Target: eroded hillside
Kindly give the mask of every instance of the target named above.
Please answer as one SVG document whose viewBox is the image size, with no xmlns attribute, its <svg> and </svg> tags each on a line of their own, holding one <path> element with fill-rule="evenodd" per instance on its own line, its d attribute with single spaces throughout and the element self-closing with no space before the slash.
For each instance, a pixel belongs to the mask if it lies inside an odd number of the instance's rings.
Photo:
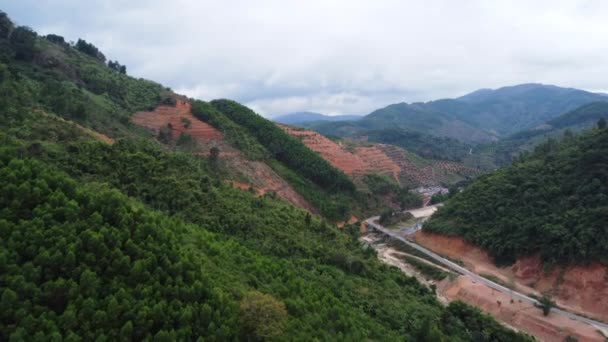
<svg viewBox="0 0 608 342">
<path fill-rule="evenodd" d="M 200 155 L 209 155 L 209 148 L 216 147 L 220 150 L 219 159 L 231 170 L 235 173 L 227 181 L 238 180 L 243 180 L 247 182 L 238 182 L 240 188 L 246 189 L 251 188 L 260 195 L 273 192 L 279 197 L 296 206 L 316 213 L 315 209 L 283 179 L 271 168 L 263 162 L 249 160 L 243 157 L 239 150 L 233 148 L 220 131 L 211 125 L 198 119 L 191 113 L 191 104 L 183 100 L 177 99 L 174 106 L 161 105 L 151 112 L 137 112 L 131 117 L 132 123 L 148 128 L 157 136 L 163 131 L 170 132 L 169 139 L 176 140 L 182 135 L 187 135 L 193 138 L 197 144 L 193 151 Z"/>
<path fill-rule="evenodd" d="M 393 145 L 352 141 L 347 144 L 343 142 L 336 142 L 312 130 L 301 129 L 283 125 L 278 125 L 287 133 L 301 140 L 307 147 L 317 152 L 326 160 L 349 176 L 355 179 L 367 174 L 381 174 L 389 176 L 402 186 L 430 186 L 453 182 L 477 175 L 478 171 L 456 162 L 428 160 L 421 158 L 402 148 Z"/>
</svg>

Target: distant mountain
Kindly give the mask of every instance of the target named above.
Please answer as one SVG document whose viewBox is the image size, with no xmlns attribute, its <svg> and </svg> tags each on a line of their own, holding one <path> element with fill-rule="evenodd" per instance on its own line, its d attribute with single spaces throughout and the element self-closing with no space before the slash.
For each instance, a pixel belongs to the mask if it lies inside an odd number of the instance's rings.
<svg viewBox="0 0 608 342">
<path fill-rule="evenodd" d="M 355 121 L 360 119 L 363 117 L 360 115 L 337 115 L 333 116 L 312 112 L 297 112 L 293 113 L 287 114 L 273 118 L 272 121 L 289 125 L 305 123 L 312 122 L 325 122 L 348 121 Z"/>
<path fill-rule="evenodd" d="M 587 103 L 599 101 L 608 101 L 606 94 L 593 93 L 577 89 L 532 83 L 506 87 L 494 90 L 482 89 L 455 99 L 448 99 L 429 102 L 424 105 L 434 110 L 450 114 L 478 128 L 495 132 L 503 136 L 524 130 L 531 129 L 562 114 L 575 109 Z"/>
<path fill-rule="evenodd" d="M 571 132 L 576 133 L 595 126 L 600 118 L 608 119 L 608 102 L 593 102 L 579 107 L 533 128 L 515 133 L 503 138 L 496 142 L 477 146 L 474 154 L 465 156 L 465 164 L 484 169 L 492 169 L 510 164 L 513 158 L 524 151 L 531 151 L 538 145 L 546 141 L 551 138 L 560 139 Z"/>
<path fill-rule="evenodd" d="M 425 133 L 437 136 L 454 138 L 468 142 L 483 142 L 495 140 L 496 138 L 493 134 L 488 131 L 479 128 L 467 122 L 448 112 L 444 112 L 436 110 L 424 103 L 414 103 L 412 104 L 402 103 L 390 105 L 375 111 L 361 119 L 357 124 L 367 130 L 388 129 L 400 129 Z"/>
<path fill-rule="evenodd" d="M 592 102 L 608 102 L 608 94 L 593 93 L 577 89 L 531 83 L 494 89 L 481 89 L 455 99 L 444 99 L 422 103 L 397 103 L 374 111 L 357 122 L 360 131 L 390 128 L 398 128 L 454 138 L 469 142 L 481 142 L 493 140 L 497 137 L 510 135 L 516 132 L 532 129 L 560 115 Z M 332 125 L 339 132 L 340 125 Z"/>
</svg>

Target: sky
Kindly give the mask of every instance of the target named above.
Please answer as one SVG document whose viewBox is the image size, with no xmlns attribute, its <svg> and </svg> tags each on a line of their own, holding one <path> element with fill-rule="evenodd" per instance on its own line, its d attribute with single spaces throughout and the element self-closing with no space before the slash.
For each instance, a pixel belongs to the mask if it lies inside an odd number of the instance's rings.
<svg viewBox="0 0 608 342">
<path fill-rule="evenodd" d="M 299 111 L 311 111 L 329 114 L 366 114 L 392 103 L 425 101 L 460 96 L 480 88 L 490 88 L 534 82 L 606 92 L 608 88 L 608 1 L 535 1 L 433 0 L 419 1 L 397 0 L 344 1 L 320 0 L 293 1 L 277 0 L 210 1 L 204 0 L 97 1 L 65 0 L 0 0 L 0 6 L 17 24 L 30 26 L 40 34 L 56 33 L 71 41 L 82 38 L 96 45 L 108 58 L 127 65 L 129 75 L 157 81 L 181 94 L 204 100 L 228 98 L 241 102 L 267 117 Z"/>
</svg>

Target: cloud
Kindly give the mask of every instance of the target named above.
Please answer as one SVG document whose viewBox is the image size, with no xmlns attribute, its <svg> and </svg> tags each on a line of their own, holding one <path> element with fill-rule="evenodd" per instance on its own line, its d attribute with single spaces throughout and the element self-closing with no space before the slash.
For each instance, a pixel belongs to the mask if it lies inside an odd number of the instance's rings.
<svg viewBox="0 0 608 342">
<path fill-rule="evenodd" d="M 604 23 L 608 13 L 608 3 L 604 1 L 470 1 L 314 0 L 300 2 L 273 0 L 247 1 L 120 1 L 116 0 L 96 1 L 57 0 L 53 1 L 20 0 L 3 3 L 2 8 L 19 23 L 30 25 L 41 34 L 58 33 L 73 41 L 81 36 L 100 47 L 108 57 L 127 65 L 130 74 L 158 81 L 188 95 L 204 99 L 231 98 L 251 106 L 264 115 L 271 116 L 299 110 L 310 110 L 328 113 L 363 114 L 394 102 L 422 101 L 461 95 L 478 88 L 496 87 L 527 82 L 540 82 L 587 89 L 605 89 L 608 26 Z"/>
</svg>

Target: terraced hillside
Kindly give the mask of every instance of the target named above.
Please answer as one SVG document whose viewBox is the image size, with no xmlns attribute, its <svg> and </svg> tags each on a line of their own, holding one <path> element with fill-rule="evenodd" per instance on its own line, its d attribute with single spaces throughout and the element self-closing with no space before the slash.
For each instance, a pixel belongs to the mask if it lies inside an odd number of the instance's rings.
<svg viewBox="0 0 608 342">
<path fill-rule="evenodd" d="M 456 162 L 437 160 L 429 160 L 422 158 L 403 148 L 388 144 L 370 143 L 362 141 L 348 141 L 349 146 L 343 142 L 336 142 L 314 131 L 292 127 L 284 125 L 279 125 L 285 132 L 299 139 L 307 146 L 318 153 L 335 167 L 339 169 L 354 179 L 358 179 L 367 174 L 382 174 L 393 178 L 398 184 L 409 187 L 438 185 L 444 183 L 453 183 L 471 177 L 477 176 L 479 171 Z"/>
<path fill-rule="evenodd" d="M 130 118 L 134 123 L 154 130 L 158 133 L 161 127 L 166 126 L 171 129 L 172 136 L 178 137 L 181 134 L 187 134 L 199 141 L 206 142 L 222 139 L 222 133 L 218 130 L 209 124 L 199 120 L 194 117 L 191 112 L 191 105 L 184 100 L 178 99 L 174 106 L 163 105 L 159 106 L 152 112 L 137 112 Z"/>
</svg>

